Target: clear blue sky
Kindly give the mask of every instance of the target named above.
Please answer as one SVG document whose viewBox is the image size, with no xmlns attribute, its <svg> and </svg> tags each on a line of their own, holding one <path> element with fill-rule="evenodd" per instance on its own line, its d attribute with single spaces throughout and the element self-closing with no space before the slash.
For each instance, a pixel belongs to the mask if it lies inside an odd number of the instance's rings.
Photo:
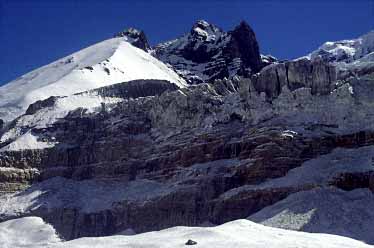
<svg viewBox="0 0 374 248">
<path fill-rule="evenodd" d="M 199 19 L 204 19 L 221 27 L 225 30 L 230 29 L 244 19 L 253 27 L 259 40 L 261 52 L 265 54 L 271 54 L 282 59 L 293 58 L 304 55 L 317 47 L 325 41 L 353 38 L 374 29 L 374 0 L 348 0 L 280 1 L 246 1 L 242 0 L 216 1 L 202 1 L 162 0 L 156 1 L 108 0 L 104 1 L 84 0 L 79 1 L 65 0 L 56 1 L 48 0 L 0 0 L 0 85 L 32 70 L 99 41 L 113 36 L 113 34 L 129 26 L 133 26 L 144 30 L 152 44 L 174 38 L 190 30 L 193 23 Z"/>
</svg>

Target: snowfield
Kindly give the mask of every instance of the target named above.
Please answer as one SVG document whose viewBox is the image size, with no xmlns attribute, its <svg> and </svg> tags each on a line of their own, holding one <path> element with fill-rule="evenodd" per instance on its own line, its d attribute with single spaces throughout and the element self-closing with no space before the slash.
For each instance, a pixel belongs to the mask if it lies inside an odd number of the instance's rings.
<svg viewBox="0 0 374 248">
<path fill-rule="evenodd" d="M 65 96 L 112 84 L 139 79 L 154 79 L 167 80 L 181 87 L 185 86 L 185 81 L 177 75 L 174 71 L 152 56 L 144 51 L 133 46 L 122 38 L 113 38 L 101 42 L 70 55 L 22 76 L 1 87 L 0 88 L 0 119 L 9 121 L 24 113 L 28 106 L 38 100 L 43 100 L 51 96 Z"/>
<path fill-rule="evenodd" d="M 22 218 L 8 221 L 0 223 L 0 248 L 14 248 L 21 247 L 28 248 L 47 247 L 53 244 L 61 242 L 55 231 L 51 225 L 45 223 L 41 218 L 35 217 L 25 217 L 27 218 Z"/>
<path fill-rule="evenodd" d="M 52 226 L 43 222 L 43 220 L 37 217 L 25 217 L 0 223 L 0 243 L 2 248 L 15 248 L 19 247 L 30 248 L 39 247 L 62 248 L 90 248 L 94 247 L 109 248 L 123 247 L 132 248 L 167 248 L 190 247 L 185 245 L 188 240 L 192 240 L 198 243 L 192 247 L 200 248 L 269 248 L 341 248 L 368 248 L 372 246 L 363 243 L 352 239 L 333 235 L 323 234 L 316 234 L 285 230 L 265 226 L 246 220 L 238 220 L 226 223 L 222 225 L 214 227 L 175 227 L 163 230 L 130 236 L 120 235 L 105 237 L 96 237 L 82 238 L 66 242 L 61 241 L 56 235 Z"/>
</svg>

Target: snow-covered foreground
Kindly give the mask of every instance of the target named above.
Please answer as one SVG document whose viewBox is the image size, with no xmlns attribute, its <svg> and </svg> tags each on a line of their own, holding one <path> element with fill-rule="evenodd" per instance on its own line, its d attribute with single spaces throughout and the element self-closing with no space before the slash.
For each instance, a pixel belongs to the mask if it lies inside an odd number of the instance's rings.
<svg viewBox="0 0 374 248">
<path fill-rule="evenodd" d="M 35 217 L 28 217 L 24 218 L 21 218 L 0 223 L 0 247 L 2 248 L 33 247 L 47 247 L 47 245 L 51 245 L 57 243 L 61 241 L 57 235 L 56 235 L 55 231 L 51 225 L 45 223 L 41 218 Z"/>
<path fill-rule="evenodd" d="M 42 100 L 52 96 L 64 96 L 122 82 L 125 82 L 138 79 L 157 79 L 166 80 L 176 84 L 183 88 L 186 82 L 178 76 L 175 72 L 160 61 L 144 51 L 133 46 L 122 38 L 112 38 L 96 44 L 33 71 L 20 77 L 1 87 L 0 88 L 0 119 L 7 121 L 11 120 L 23 113 L 30 104 L 38 100 Z"/>
<path fill-rule="evenodd" d="M 25 217 L 0 223 L 0 241 L 1 247 L 5 248 L 28 247 L 79 248 L 103 247 L 154 248 L 163 247 L 167 248 L 188 247 L 184 244 L 190 239 L 198 243 L 191 247 L 222 248 L 227 248 L 231 247 L 240 248 L 270 248 L 274 247 L 291 248 L 301 247 L 306 248 L 365 248 L 374 247 L 355 240 L 339 236 L 324 234 L 315 234 L 292 231 L 268 227 L 246 220 L 238 220 L 226 223 L 220 226 L 212 227 L 175 227 L 159 231 L 146 233 L 130 236 L 119 235 L 106 237 L 98 237 L 82 238 L 66 242 L 60 241 L 54 232 L 53 227 L 45 223 L 39 217 Z"/>
</svg>

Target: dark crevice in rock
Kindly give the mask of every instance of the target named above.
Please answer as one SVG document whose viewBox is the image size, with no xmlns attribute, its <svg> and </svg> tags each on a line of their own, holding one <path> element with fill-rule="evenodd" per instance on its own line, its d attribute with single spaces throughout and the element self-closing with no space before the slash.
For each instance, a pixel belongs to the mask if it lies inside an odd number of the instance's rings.
<svg viewBox="0 0 374 248">
<path fill-rule="evenodd" d="M 344 190 L 349 191 L 360 188 L 367 188 L 374 192 L 374 171 L 369 171 L 367 172 L 362 172 L 342 173 L 337 176 L 332 180 L 331 180 L 329 184 Z"/>
<path fill-rule="evenodd" d="M 288 89 L 291 89 L 289 81 L 289 64 L 287 63 L 285 63 L 286 76 L 286 80 Z"/>
<path fill-rule="evenodd" d="M 277 68 L 275 71 L 277 80 L 276 90 L 276 94 L 279 95 L 281 92 L 281 84 L 278 72 Z"/>
<path fill-rule="evenodd" d="M 331 81 L 330 67 L 331 66 L 327 66 L 328 81 L 328 82 L 330 86 L 332 82 Z"/>
</svg>

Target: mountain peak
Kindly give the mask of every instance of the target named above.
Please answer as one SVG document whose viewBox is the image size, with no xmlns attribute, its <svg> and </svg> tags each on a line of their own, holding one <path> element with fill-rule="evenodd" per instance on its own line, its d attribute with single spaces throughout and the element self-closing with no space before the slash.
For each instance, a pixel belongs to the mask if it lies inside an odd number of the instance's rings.
<svg viewBox="0 0 374 248">
<path fill-rule="evenodd" d="M 136 29 L 136 28 L 131 27 L 114 35 L 114 37 L 124 37 L 126 40 L 127 41 L 136 47 L 137 47 L 145 51 L 146 51 L 150 50 L 150 46 L 148 42 L 147 38 L 144 32 L 141 30 Z"/>
<path fill-rule="evenodd" d="M 192 28 L 190 33 L 192 36 L 193 37 L 198 38 L 202 40 L 209 41 L 214 40 L 217 35 L 223 31 L 218 28 L 218 27 L 212 24 L 211 24 L 204 20 L 199 20 L 195 22 Z"/>
<path fill-rule="evenodd" d="M 244 21 L 243 21 L 231 31 L 226 32 L 218 27 L 203 20 L 198 20 L 193 25 L 189 33 L 178 39 L 163 43 L 156 46 L 154 53 L 157 58 L 166 63 L 171 65 L 192 84 L 203 82 L 210 82 L 216 79 L 231 78 L 237 75 L 246 76 L 250 74 L 257 73 L 264 65 L 261 59 L 259 51 L 259 47 L 254 33 L 250 26 Z M 270 57 L 267 63 L 272 63 Z"/>
<path fill-rule="evenodd" d="M 241 20 L 239 24 L 239 25 L 236 26 L 236 28 L 249 29 L 251 29 L 250 25 L 244 20 Z"/>
<path fill-rule="evenodd" d="M 234 28 L 234 30 L 229 32 L 234 39 L 235 39 L 240 51 L 241 57 L 243 61 L 245 66 L 250 67 L 254 72 L 258 72 L 262 68 L 262 64 L 260 56 L 259 47 L 255 34 L 253 30 L 248 23 L 243 20 L 239 25 Z"/>
<path fill-rule="evenodd" d="M 194 25 L 194 26 L 202 28 L 210 26 L 211 24 L 210 25 L 207 21 L 203 20 L 197 20 Z"/>
</svg>

